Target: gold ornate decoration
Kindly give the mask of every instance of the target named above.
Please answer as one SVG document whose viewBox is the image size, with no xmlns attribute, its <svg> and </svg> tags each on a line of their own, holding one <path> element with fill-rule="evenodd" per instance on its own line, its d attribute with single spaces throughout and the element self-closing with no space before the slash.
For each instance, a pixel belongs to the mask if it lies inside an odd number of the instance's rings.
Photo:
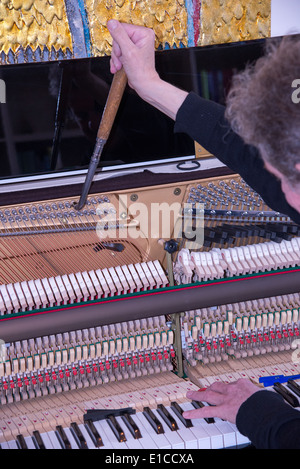
<svg viewBox="0 0 300 469">
<path fill-rule="evenodd" d="M 21 46 L 24 50 L 29 46 L 34 52 L 38 47 L 42 48 L 47 47 L 48 51 L 53 47 L 56 51 L 60 49 L 64 52 L 68 48 L 72 51 L 72 43 L 70 31 L 66 17 L 64 0 L 0 0 L 0 51 L 8 54 L 10 50 L 16 54 Z"/>
<path fill-rule="evenodd" d="M 198 45 L 205 45 L 219 43 L 233 42 L 261 38 L 270 36 L 271 18 L 271 0 L 202 0 L 201 13 L 201 25 Z"/>
<path fill-rule="evenodd" d="M 154 30 L 156 35 L 156 48 L 160 45 L 164 47 L 167 43 L 170 47 L 181 45 L 187 46 L 187 12 L 185 6 L 184 0 L 86 0 L 85 4 L 89 22 L 92 47 L 92 55 L 104 55 L 110 53 L 111 45 L 111 37 L 106 26 L 108 20 L 114 18 L 123 22 L 146 26 Z"/>
</svg>

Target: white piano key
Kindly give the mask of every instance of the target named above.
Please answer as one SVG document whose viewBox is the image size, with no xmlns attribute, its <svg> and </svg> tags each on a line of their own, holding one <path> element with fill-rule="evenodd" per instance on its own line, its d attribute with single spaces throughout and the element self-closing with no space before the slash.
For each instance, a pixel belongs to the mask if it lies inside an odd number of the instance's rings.
<svg viewBox="0 0 300 469">
<path fill-rule="evenodd" d="M 178 426 L 179 430 L 177 431 L 178 433 L 185 443 L 185 448 L 188 449 L 197 449 L 198 447 L 198 443 L 197 439 L 194 434 L 191 430 L 190 428 L 186 428 L 184 425 L 176 415 L 173 411 L 171 407 L 167 406 L 166 407 L 166 408 L 176 421 L 176 422 Z"/>
<path fill-rule="evenodd" d="M 14 449 L 19 449 L 17 444 L 16 440 L 12 440 L 8 442 L 8 448 L 6 449 L 11 449 L 12 451 L 12 449 L 16 450 Z"/>
<path fill-rule="evenodd" d="M 233 428 L 233 429 L 235 433 L 236 437 L 237 446 L 242 445 L 250 444 L 251 443 L 247 436 L 244 435 L 239 432 L 236 425 L 230 422 L 227 423 Z"/>
<path fill-rule="evenodd" d="M 28 436 L 24 438 L 27 445 L 28 449 L 33 450 L 31 449 L 36 449 L 36 448 L 31 437 Z"/>
<path fill-rule="evenodd" d="M 129 430 L 126 424 L 122 419 L 121 417 L 116 417 L 117 422 L 119 423 L 125 435 L 127 442 L 126 440 L 126 445 L 128 449 L 143 449 L 143 448 L 140 442 L 140 439 L 135 439 Z"/>
<path fill-rule="evenodd" d="M 88 449 L 96 449 L 96 448 L 88 433 L 88 432 L 83 424 L 78 424 L 79 428 L 81 431 L 84 437 L 88 447 Z"/>
<path fill-rule="evenodd" d="M 169 427 L 162 417 L 160 415 L 157 410 L 158 409 L 152 409 L 154 414 L 155 414 L 158 419 L 162 424 L 165 431 L 165 435 L 172 447 L 172 449 L 185 449 L 185 444 L 183 440 L 177 432 L 178 431 L 171 431 Z"/>
<path fill-rule="evenodd" d="M 152 437 L 152 431 L 150 435 L 149 431 L 149 427 L 150 425 L 145 418 L 142 421 L 139 417 L 140 412 L 135 413 L 137 414 L 132 415 L 132 418 L 138 427 L 141 433 L 142 437 L 139 441 L 144 449 L 155 449 L 159 448 L 159 446 L 156 441 Z"/>
<path fill-rule="evenodd" d="M 151 439 L 159 449 L 171 449 L 171 444 L 168 440 L 164 434 L 157 434 L 142 412 L 137 412 L 136 415 L 137 418 L 145 428 L 145 435 L 147 435 L 147 438 Z"/>
<path fill-rule="evenodd" d="M 106 420 L 102 420 L 96 423 L 100 424 L 99 425 L 99 432 L 101 436 L 105 434 L 113 449 L 128 449 L 126 445 L 126 442 L 119 442 L 113 432 Z M 104 447 L 106 450 L 106 444 L 103 439 Z"/>
<path fill-rule="evenodd" d="M 104 428 L 101 424 L 101 421 L 95 421 L 94 424 L 96 428 L 102 439 L 103 445 L 102 449 L 114 449 L 114 447 L 106 433 Z"/>
<path fill-rule="evenodd" d="M 40 435 L 44 444 L 46 449 L 54 449 L 52 442 L 47 432 L 43 432 L 42 434 L 40 431 Z M 51 433 L 50 431 L 49 433 Z"/>
<path fill-rule="evenodd" d="M 198 447 L 201 449 L 210 449 L 211 447 L 211 441 L 210 437 L 203 426 L 202 425 L 201 419 L 192 419 L 192 421 L 193 427 L 189 428 L 196 437 L 198 441 Z M 184 411 L 195 410 L 191 403 L 181 403 L 180 405 L 181 407 Z"/>
<path fill-rule="evenodd" d="M 60 442 L 59 442 L 57 437 L 55 433 L 55 431 L 51 431 L 46 433 L 53 447 L 53 449 L 62 449 Z"/>
<path fill-rule="evenodd" d="M 224 447 L 227 448 L 231 447 L 235 448 L 237 444 L 236 437 L 236 433 L 230 425 L 229 423 L 218 418 L 214 418 L 216 427 L 220 430 L 223 436 Z"/>
<path fill-rule="evenodd" d="M 1 445 L 1 449 L 8 450 L 6 449 L 10 449 L 8 442 L 2 442 Z"/>
<path fill-rule="evenodd" d="M 64 427 L 64 430 L 67 437 L 70 443 L 72 449 L 79 449 L 79 448 L 72 433 L 70 428 L 68 427 Z"/>
</svg>

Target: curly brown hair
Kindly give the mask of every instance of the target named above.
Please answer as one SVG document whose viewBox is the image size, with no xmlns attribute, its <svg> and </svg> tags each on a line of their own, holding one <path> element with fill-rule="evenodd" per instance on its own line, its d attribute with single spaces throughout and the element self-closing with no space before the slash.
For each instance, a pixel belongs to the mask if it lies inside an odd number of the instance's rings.
<svg viewBox="0 0 300 469">
<path fill-rule="evenodd" d="M 279 170 L 293 187 L 300 184 L 300 173 L 295 170 L 295 164 L 300 163 L 300 103 L 296 104 L 292 99 L 292 94 L 295 90 L 292 86 L 293 81 L 300 78 L 300 35 L 286 37 L 282 39 L 273 39 L 268 43 L 264 56 L 257 60 L 255 64 L 250 65 L 242 72 L 234 76 L 231 88 L 227 97 L 226 117 L 229 121 L 234 131 L 242 137 L 245 142 L 258 148 L 263 159 Z"/>
</svg>

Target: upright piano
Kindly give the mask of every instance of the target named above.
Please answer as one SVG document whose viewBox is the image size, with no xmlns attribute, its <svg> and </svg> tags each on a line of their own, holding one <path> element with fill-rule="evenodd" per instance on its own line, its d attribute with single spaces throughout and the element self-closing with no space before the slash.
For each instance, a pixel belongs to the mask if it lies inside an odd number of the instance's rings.
<svg viewBox="0 0 300 469">
<path fill-rule="evenodd" d="M 76 210 L 111 79 L 108 57 L 58 60 L 41 63 L 10 64 L 1 68 L 1 78 L 6 86 L 6 104 L 1 104 L 0 152 L 0 444 L 2 449 L 50 449 L 83 448 L 122 449 L 178 449 L 244 447 L 251 443 L 233 424 L 217 419 L 186 421 L 181 411 L 195 408 L 198 404 L 185 398 L 187 391 L 205 387 L 216 381 L 232 382 L 241 377 L 247 377 L 258 383 L 260 377 L 272 375 L 296 375 L 300 369 L 298 354 L 299 330 L 300 227 L 283 214 L 272 211 L 255 191 L 240 178 L 187 136 L 173 133 L 173 122 L 141 100 L 129 87 L 126 91 L 83 210 Z M 234 72 L 262 56 L 266 39 L 220 45 L 156 52 L 157 67 L 161 76 L 176 85 L 223 104 Z M 289 389 L 298 403 L 299 396 Z"/>
</svg>

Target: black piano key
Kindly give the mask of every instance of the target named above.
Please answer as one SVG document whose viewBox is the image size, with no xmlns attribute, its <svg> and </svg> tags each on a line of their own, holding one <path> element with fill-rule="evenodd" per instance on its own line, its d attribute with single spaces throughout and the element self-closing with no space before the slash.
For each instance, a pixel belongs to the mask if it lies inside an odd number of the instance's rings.
<svg viewBox="0 0 300 469">
<path fill-rule="evenodd" d="M 156 432 L 158 434 L 164 434 L 164 429 L 161 423 L 149 407 L 144 407 L 143 412 L 144 415 L 153 428 Z"/>
<path fill-rule="evenodd" d="M 81 431 L 77 423 L 76 422 L 72 422 L 71 425 L 71 431 L 80 450 L 81 449 L 88 449 L 88 446 L 84 436 Z"/>
<path fill-rule="evenodd" d="M 71 444 L 62 426 L 61 425 L 57 425 L 59 426 L 56 426 L 56 433 L 58 440 L 60 444 L 63 449 L 72 449 Z"/>
<path fill-rule="evenodd" d="M 119 442 L 127 442 L 124 432 L 115 417 L 116 416 L 110 415 L 107 417 L 107 421 L 112 430 L 116 437 Z"/>
<path fill-rule="evenodd" d="M 202 402 L 198 401 L 193 401 L 191 402 L 193 406 L 195 409 L 199 409 L 205 407 L 205 406 Z M 215 421 L 213 417 L 208 417 L 204 418 L 205 421 L 210 424 L 213 423 L 215 423 Z"/>
<path fill-rule="evenodd" d="M 178 430 L 178 426 L 175 419 L 172 416 L 168 411 L 163 404 L 159 404 L 157 408 L 157 410 L 159 414 L 168 426 L 169 427 L 171 431 L 176 431 Z"/>
<path fill-rule="evenodd" d="M 279 393 L 285 400 L 288 403 L 293 407 L 297 407 L 299 406 L 299 402 L 297 398 L 291 393 L 289 392 L 287 388 L 285 388 L 281 383 L 275 382 L 273 388 L 274 386 L 275 391 Z"/>
<path fill-rule="evenodd" d="M 171 402 L 171 407 L 174 412 L 176 415 L 184 425 L 187 428 L 193 427 L 192 421 L 189 419 L 185 419 L 182 414 L 183 414 L 184 410 L 181 408 L 177 402 Z"/>
<path fill-rule="evenodd" d="M 298 383 L 292 380 L 290 380 L 287 382 L 287 386 L 299 397 L 300 397 L 300 387 Z"/>
<path fill-rule="evenodd" d="M 121 417 L 121 418 L 128 428 L 134 439 L 138 439 L 142 438 L 142 435 L 136 423 L 132 418 L 130 414 L 126 414 L 122 416 Z"/>
<path fill-rule="evenodd" d="M 23 449 L 28 449 L 28 448 L 27 444 L 23 435 L 19 434 L 18 434 L 16 438 L 16 442 L 18 447 L 22 450 Z"/>
<path fill-rule="evenodd" d="M 45 450 L 46 448 L 41 436 L 38 430 L 34 430 L 33 433 L 32 439 L 34 444 L 37 449 Z"/>
<path fill-rule="evenodd" d="M 93 422 L 94 421 L 89 420 L 85 423 L 85 427 L 95 446 L 96 447 L 98 448 L 104 446 L 101 436 L 95 426 Z"/>
</svg>

